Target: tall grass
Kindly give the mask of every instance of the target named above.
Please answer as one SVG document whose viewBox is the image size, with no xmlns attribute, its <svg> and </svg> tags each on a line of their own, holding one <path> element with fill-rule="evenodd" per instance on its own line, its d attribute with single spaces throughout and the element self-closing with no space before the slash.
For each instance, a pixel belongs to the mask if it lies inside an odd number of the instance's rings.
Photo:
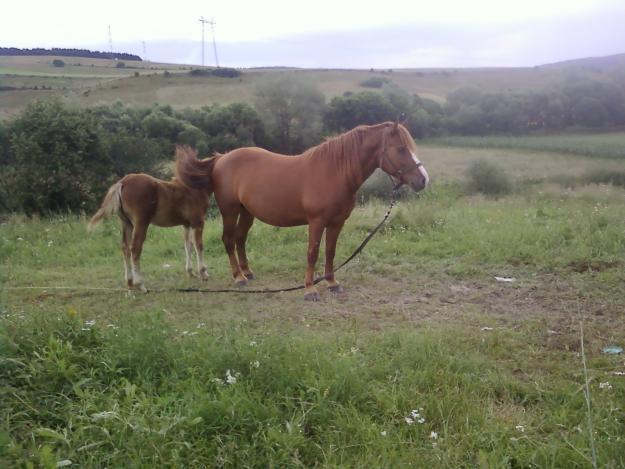
<svg viewBox="0 0 625 469">
<path fill-rule="evenodd" d="M 326 333 L 292 330 L 288 336 L 277 330 L 260 330 L 235 324 L 221 330 L 210 330 L 200 325 L 191 332 L 175 330 L 162 313 L 152 312 L 129 318 L 122 324 L 90 324 L 77 315 L 60 312 L 32 317 L 4 316 L 0 340 L 3 398 L 0 402 L 4 467 L 28 466 L 55 467 L 62 461 L 71 461 L 73 467 L 274 467 L 278 466 L 375 467 L 584 467 L 590 452 L 584 433 L 576 429 L 585 418 L 584 395 L 577 390 L 582 378 L 572 357 L 553 352 L 549 373 L 527 381 L 510 371 L 527 366 L 515 355 L 525 348 L 521 332 L 467 333 L 453 327 L 380 333 Z M 625 398 L 625 383 L 616 383 L 609 393 L 598 395 L 595 401 L 600 463 L 616 467 L 625 463 L 621 418 L 611 410 Z M 538 354 L 523 352 L 526 359 L 540 360 Z"/>
</svg>

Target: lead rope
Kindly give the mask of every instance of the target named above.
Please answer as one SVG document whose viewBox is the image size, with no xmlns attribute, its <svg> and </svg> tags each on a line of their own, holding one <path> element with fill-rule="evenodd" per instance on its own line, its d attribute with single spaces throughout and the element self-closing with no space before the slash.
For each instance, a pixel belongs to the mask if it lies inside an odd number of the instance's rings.
<svg viewBox="0 0 625 469">
<path fill-rule="evenodd" d="M 184 293 L 233 293 L 256 294 L 278 293 L 294 291 L 304 289 L 306 285 L 301 285 L 286 288 L 262 289 L 234 289 L 230 288 L 224 289 L 179 288 L 175 289 L 166 289 L 152 290 L 148 289 L 148 292 L 158 293 L 172 291 Z M 391 195 L 391 201 L 387 210 L 383 218 L 368 234 L 361 243 L 348 258 L 339 265 L 333 272 L 337 272 L 355 258 L 358 254 L 362 252 L 364 248 L 385 223 L 388 219 L 392 210 L 396 203 L 399 190 L 401 183 L 396 184 L 393 180 L 393 189 Z M 316 278 L 312 283 L 315 285 L 327 279 L 328 275 L 324 275 Z"/>
</svg>

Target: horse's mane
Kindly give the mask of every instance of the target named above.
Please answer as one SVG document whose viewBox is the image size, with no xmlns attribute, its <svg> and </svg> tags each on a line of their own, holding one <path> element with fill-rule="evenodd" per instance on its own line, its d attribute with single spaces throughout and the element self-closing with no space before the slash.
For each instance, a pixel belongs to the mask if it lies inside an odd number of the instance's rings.
<svg viewBox="0 0 625 469">
<path fill-rule="evenodd" d="M 360 177 L 362 174 L 361 170 L 362 166 L 360 159 L 362 143 L 367 132 L 373 129 L 387 128 L 392 129 L 395 124 L 391 122 L 371 126 L 363 125 L 356 127 L 337 136 L 329 138 L 320 144 L 305 151 L 301 156 L 308 156 L 312 158 L 329 159 L 334 160 L 338 170 L 342 171 L 349 175 Z M 400 139 L 405 146 L 416 155 L 417 149 L 416 144 L 407 129 L 402 124 L 397 124 Z"/>
</svg>

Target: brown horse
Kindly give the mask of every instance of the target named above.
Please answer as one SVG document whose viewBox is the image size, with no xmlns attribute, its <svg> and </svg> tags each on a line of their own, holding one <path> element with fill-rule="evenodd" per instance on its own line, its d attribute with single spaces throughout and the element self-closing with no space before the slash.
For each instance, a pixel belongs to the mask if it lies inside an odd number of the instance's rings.
<svg viewBox="0 0 625 469">
<path fill-rule="evenodd" d="M 338 292 L 342 289 L 334 277 L 333 264 L 337 239 L 344 223 L 355 206 L 357 190 L 376 168 L 380 168 L 397 180 L 399 184 L 408 184 L 415 192 L 424 189 L 429 181 L 426 170 L 416 156 L 416 144 L 404 125 L 388 122 L 371 126 L 360 126 L 308 150 L 297 156 L 285 156 L 257 148 L 243 148 L 202 160 L 188 153 L 178 153 L 176 172 L 182 182 L 196 189 L 214 190 L 216 200 L 223 218 L 223 240 L 236 284 L 243 285 L 253 276 L 246 257 L 245 244 L 248 232 L 255 218 L 274 226 L 285 227 L 309 224 L 308 264 L 305 276 L 305 299 L 319 301 L 319 294 L 313 283 L 314 267 L 317 260 L 321 237 L 326 231 L 326 252 L 325 275 L 331 292 Z"/>
<path fill-rule="evenodd" d="M 190 276 L 195 276 L 191 264 L 191 249 L 193 244 L 197 258 L 197 266 L 199 274 L 204 281 L 208 279 L 207 269 L 203 257 L 203 241 L 202 236 L 205 216 L 209 205 L 210 190 L 205 188 L 201 189 L 192 189 L 174 178 L 171 182 L 160 180 L 146 174 L 129 174 L 109 188 L 100 208 L 87 224 L 89 232 L 103 219 L 117 213 L 122 223 L 122 249 L 124 257 L 125 275 L 128 288 L 137 288 L 145 292 L 146 290 L 140 268 L 140 257 L 149 224 L 166 227 L 183 225 L 184 231 L 186 262 L 186 270 Z M 197 158 L 197 154 L 187 147 L 177 147 L 176 152 L 177 158 Z"/>
</svg>

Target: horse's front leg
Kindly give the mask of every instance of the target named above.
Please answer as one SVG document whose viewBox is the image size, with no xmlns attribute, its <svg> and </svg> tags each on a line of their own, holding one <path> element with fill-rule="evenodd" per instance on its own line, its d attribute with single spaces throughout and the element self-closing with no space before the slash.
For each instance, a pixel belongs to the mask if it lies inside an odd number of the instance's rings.
<svg viewBox="0 0 625 469">
<path fill-rule="evenodd" d="M 320 297 L 317 289 L 313 283 L 314 279 L 314 270 L 316 262 L 318 258 L 320 242 L 325 226 L 319 221 L 309 222 L 309 235 L 307 257 L 308 263 L 305 278 L 305 300 L 314 301 L 320 301 Z"/>
<path fill-rule="evenodd" d="M 190 277 L 195 277 L 192 266 L 191 259 L 192 242 L 191 237 L 191 228 L 186 226 L 183 227 L 185 246 L 185 269 L 187 273 Z"/>
<path fill-rule="evenodd" d="M 345 221 L 342 221 L 341 223 L 327 227 L 326 231 L 325 276 L 330 292 L 335 293 L 339 293 L 343 291 L 342 287 L 340 285 L 336 280 L 334 274 L 333 263 L 336 249 L 336 245 L 339 235 Z"/>
</svg>

